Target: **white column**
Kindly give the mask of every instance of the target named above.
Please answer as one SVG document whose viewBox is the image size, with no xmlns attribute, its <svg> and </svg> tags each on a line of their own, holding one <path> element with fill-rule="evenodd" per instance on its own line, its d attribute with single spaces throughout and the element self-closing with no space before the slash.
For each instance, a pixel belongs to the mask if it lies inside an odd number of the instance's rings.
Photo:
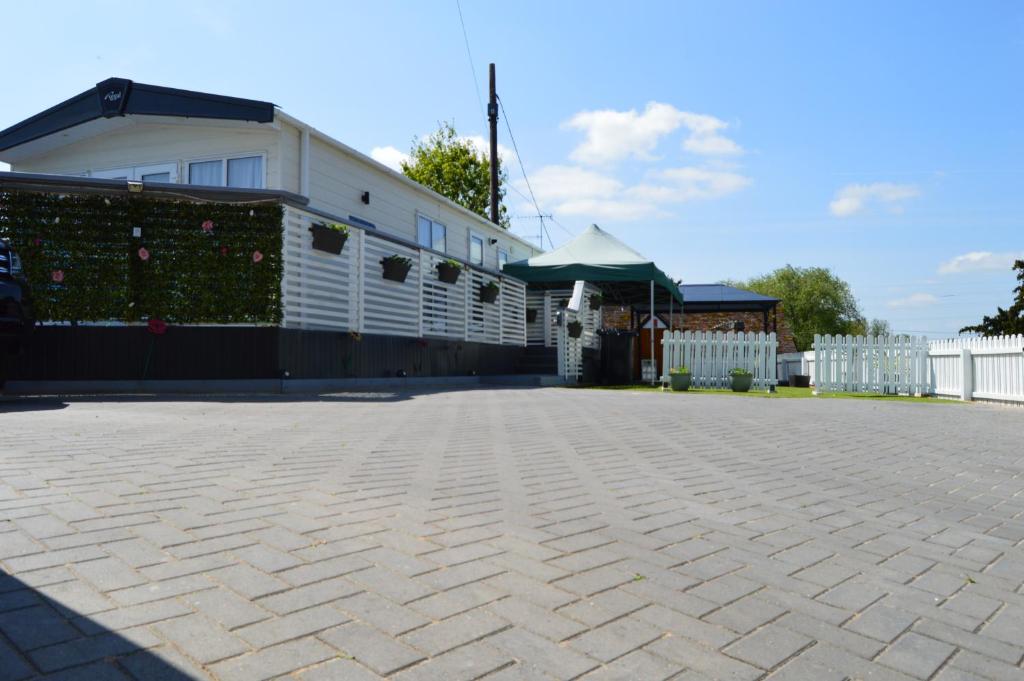
<svg viewBox="0 0 1024 681">
<path fill-rule="evenodd" d="M 974 381 L 973 372 L 973 362 L 971 350 L 963 347 L 960 351 L 960 357 L 962 369 L 961 396 L 961 400 L 966 401 L 972 400 L 973 396 Z"/>
</svg>

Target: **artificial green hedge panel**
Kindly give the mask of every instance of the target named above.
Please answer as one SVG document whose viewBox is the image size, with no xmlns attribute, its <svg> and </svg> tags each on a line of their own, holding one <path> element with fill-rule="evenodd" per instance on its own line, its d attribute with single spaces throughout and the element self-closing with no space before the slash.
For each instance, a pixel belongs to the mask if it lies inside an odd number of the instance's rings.
<svg viewBox="0 0 1024 681">
<path fill-rule="evenodd" d="M 21 259 L 36 300 L 38 319 L 56 321 L 135 321 L 158 318 L 170 323 L 277 323 L 280 319 L 282 209 L 279 203 L 240 204 L 187 202 L 128 195 L 48 194 L 15 191 L 0 193 L 0 236 L 8 238 Z M 133 228 L 141 229 L 141 237 L 133 237 Z"/>
</svg>

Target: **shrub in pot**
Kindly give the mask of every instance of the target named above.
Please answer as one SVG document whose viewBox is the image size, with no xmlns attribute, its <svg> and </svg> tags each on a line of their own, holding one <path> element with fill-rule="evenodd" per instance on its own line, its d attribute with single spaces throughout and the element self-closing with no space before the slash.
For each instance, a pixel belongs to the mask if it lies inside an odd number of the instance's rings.
<svg viewBox="0 0 1024 681">
<path fill-rule="evenodd" d="M 344 224 L 319 222 L 312 224 L 309 230 L 312 235 L 312 248 L 321 251 L 337 255 L 340 254 L 349 235 L 349 227 Z"/>
<path fill-rule="evenodd" d="M 526 323 L 532 323 L 536 322 L 538 314 L 538 310 L 534 308 L 527 308 L 526 311 Z"/>
<path fill-rule="evenodd" d="M 691 384 L 692 375 L 689 369 L 685 366 L 670 369 L 669 374 L 670 383 L 672 391 L 687 391 Z"/>
<path fill-rule="evenodd" d="M 590 297 L 588 302 L 589 310 L 599 310 L 602 306 L 604 302 L 603 297 L 599 294 Z"/>
<path fill-rule="evenodd" d="M 748 370 L 741 368 L 734 368 L 729 373 L 731 380 L 731 389 L 735 392 L 748 392 L 752 386 L 753 374 Z"/>
<path fill-rule="evenodd" d="M 405 281 L 412 265 L 412 259 L 395 254 L 381 259 L 382 271 L 383 278 L 401 283 Z"/>
<path fill-rule="evenodd" d="M 569 338 L 580 338 L 582 333 L 583 327 L 582 323 L 578 321 L 571 321 L 567 323 L 567 330 Z"/>
<path fill-rule="evenodd" d="M 438 274 L 438 278 L 441 282 L 449 284 L 456 284 L 462 271 L 462 265 L 457 260 L 449 259 L 438 263 L 436 267 Z"/>
<path fill-rule="evenodd" d="M 496 301 L 500 288 L 498 283 L 493 281 L 481 286 L 479 296 L 482 303 L 493 303 Z"/>
</svg>

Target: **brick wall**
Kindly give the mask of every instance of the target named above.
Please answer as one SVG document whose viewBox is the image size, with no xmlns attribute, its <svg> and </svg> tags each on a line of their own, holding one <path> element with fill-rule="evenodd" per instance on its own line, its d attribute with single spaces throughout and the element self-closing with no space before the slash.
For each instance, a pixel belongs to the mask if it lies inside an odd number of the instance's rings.
<svg viewBox="0 0 1024 681">
<path fill-rule="evenodd" d="M 768 313 L 768 327 L 764 328 L 762 312 L 707 312 L 703 313 L 672 314 L 672 330 L 730 331 L 736 321 L 742 321 L 747 332 L 773 331 L 773 313 Z M 603 325 L 607 328 L 630 329 L 630 312 L 628 308 L 622 309 L 618 307 L 607 306 L 602 309 Z M 796 352 L 794 340 L 785 318 L 782 304 L 777 307 L 777 331 L 779 342 L 778 353 Z M 662 321 L 668 321 L 666 314 L 661 316 Z"/>
</svg>

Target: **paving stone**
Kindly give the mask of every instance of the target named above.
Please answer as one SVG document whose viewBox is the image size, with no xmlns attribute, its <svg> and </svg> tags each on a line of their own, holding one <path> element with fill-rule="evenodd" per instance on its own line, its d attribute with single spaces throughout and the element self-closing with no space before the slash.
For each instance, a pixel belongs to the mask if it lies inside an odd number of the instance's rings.
<svg viewBox="0 0 1024 681">
<path fill-rule="evenodd" d="M 878 657 L 878 662 L 918 678 L 927 679 L 957 650 L 954 646 L 910 632 L 905 634 L 896 641 Z"/>
<path fill-rule="evenodd" d="M 485 609 L 474 609 L 459 614 L 431 625 L 413 631 L 400 638 L 405 643 L 415 647 L 431 656 L 435 656 L 457 647 L 488 636 L 510 626 L 507 621 Z"/>
<path fill-rule="evenodd" d="M 514 665 L 514 659 L 509 655 L 483 642 L 476 642 L 450 651 L 403 670 L 392 677 L 398 681 L 433 681 L 437 679 L 448 681 L 469 681 L 485 677 L 491 679 L 490 673 Z"/>
<path fill-rule="evenodd" d="M 518 599 L 503 599 L 489 605 L 488 609 L 502 618 L 518 626 L 555 641 L 562 641 L 587 630 L 587 626 L 562 615 Z"/>
<path fill-rule="evenodd" d="M 80 638 L 37 649 L 28 654 L 34 664 L 45 673 L 72 667 L 84 665 L 91 662 L 115 656 L 123 655 L 139 650 L 159 645 L 161 641 L 144 628 L 135 628 L 116 633 L 108 633 L 86 638 Z"/>
<path fill-rule="evenodd" d="M 487 642 L 514 657 L 525 670 L 532 673 L 562 679 L 573 679 L 599 666 L 599 662 L 582 654 L 575 652 L 529 632 L 517 630 L 507 630 L 489 638 Z"/>
<path fill-rule="evenodd" d="M 327 629 L 348 621 L 347 617 L 338 610 L 325 605 L 311 608 L 236 629 L 233 632 L 256 648 L 263 648 Z"/>
<path fill-rule="evenodd" d="M 335 648 L 351 656 L 356 660 L 379 674 L 386 676 L 426 658 L 423 654 L 364 624 L 353 622 L 321 633 L 318 637 Z"/>
<path fill-rule="evenodd" d="M 208 664 L 247 652 L 250 648 L 237 638 L 224 630 L 216 623 L 203 615 L 190 615 L 157 623 L 153 628 L 191 658 L 203 664 Z"/>
<path fill-rule="evenodd" d="M 583 677 L 587 681 L 634 681 L 638 679 L 643 679 L 651 681 L 664 681 L 671 678 L 677 679 L 679 673 L 683 671 L 682 665 L 673 663 L 642 650 L 638 650 L 617 659 L 609 664 L 594 671 Z"/>
<path fill-rule="evenodd" d="M 316 639 L 306 638 L 259 650 L 256 652 L 227 660 L 211 666 L 212 671 L 223 681 L 261 681 L 283 675 L 337 657 L 336 651 Z"/>
<path fill-rule="evenodd" d="M 353 617 L 370 624 L 389 635 L 396 636 L 429 624 L 430 620 L 412 609 L 391 602 L 377 595 L 366 592 L 336 601 L 335 607 Z"/>
<path fill-rule="evenodd" d="M 892 641 L 910 627 L 918 618 L 915 614 L 899 609 L 893 608 L 880 603 L 873 606 L 844 625 L 848 629 L 855 632 L 887 643 Z"/>
<path fill-rule="evenodd" d="M 273 615 L 255 604 L 222 587 L 198 592 L 181 597 L 183 601 L 193 608 L 207 615 L 229 630 L 268 619 Z"/>
<path fill-rule="evenodd" d="M 660 639 L 648 646 L 646 650 L 658 656 L 683 665 L 688 668 L 704 674 L 710 678 L 726 681 L 752 681 L 760 678 L 765 674 L 762 670 L 684 638 L 672 636 Z"/>
<path fill-rule="evenodd" d="M 766 670 L 771 670 L 814 642 L 814 640 L 778 625 L 768 625 L 725 648 L 725 652 L 734 657 Z"/>
<path fill-rule="evenodd" d="M 664 633 L 663 630 L 633 616 L 628 616 L 587 632 L 571 640 L 569 644 L 575 649 L 601 661 L 606 663 L 611 661 L 662 637 Z M 645 611 L 641 610 L 637 615 Z"/>
<path fill-rule="evenodd" d="M 256 600 L 259 606 L 278 614 L 285 614 L 305 608 L 332 602 L 351 596 L 359 592 L 359 588 L 351 582 L 342 578 L 336 578 L 314 583 L 292 589 Z"/>
<path fill-rule="evenodd" d="M 304 681 L 378 681 L 383 678 L 351 659 L 333 659 L 326 662 L 294 674 L 294 678 Z"/>
</svg>

